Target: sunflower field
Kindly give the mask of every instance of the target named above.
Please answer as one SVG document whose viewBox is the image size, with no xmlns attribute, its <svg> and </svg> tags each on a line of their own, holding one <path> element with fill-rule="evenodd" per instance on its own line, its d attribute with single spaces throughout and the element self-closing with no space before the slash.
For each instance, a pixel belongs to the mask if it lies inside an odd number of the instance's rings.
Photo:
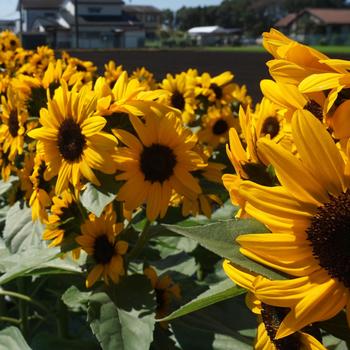
<svg viewBox="0 0 350 350">
<path fill-rule="evenodd" d="M 0 350 L 102 349 L 107 350 L 226 350 L 230 349 L 285 350 L 350 349 L 350 61 L 331 58 L 272 29 L 263 34 L 263 46 L 272 55 L 267 65 L 271 78 L 260 81 L 263 99 L 253 102 L 245 87 L 234 83 L 234 73 L 227 71 L 215 76 L 192 68 L 175 75 L 170 72 L 160 83 L 144 66 L 129 74 L 114 61 L 107 62 L 100 76 L 93 62 L 81 60 L 64 52 L 58 58 L 48 46 L 26 51 L 12 32 L 0 33 L 0 319 Z"/>
</svg>

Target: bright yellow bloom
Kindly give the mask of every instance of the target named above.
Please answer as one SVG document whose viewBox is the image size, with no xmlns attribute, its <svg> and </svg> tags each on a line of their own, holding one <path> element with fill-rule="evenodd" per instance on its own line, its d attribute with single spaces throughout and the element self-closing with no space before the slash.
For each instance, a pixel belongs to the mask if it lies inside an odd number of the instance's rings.
<svg viewBox="0 0 350 350">
<path fill-rule="evenodd" d="M 123 172 L 116 176 L 116 180 L 125 180 L 126 182 L 121 188 L 118 194 L 118 199 L 125 202 L 126 210 L 134 210 L 142 204 L 147 203 L 146 213 L 149 220 L 155 220 L 158 216 L 165 217 L 173 190 L 182 195 L 195 199 L 201 191 L 199 184 L 190 172 L 201 169 L 206 165 L 200 155 L 193 150 L 198 139 L 188 129 L 184 129 L 180 120 L 176 115 L 171 112 L 166 115 L 149 114 L 143 123 L 138 117 L 130 116 L 130 120 L 139 138 L 123 130 L 118 129 L 112 130 L 115 134 L 126 147 L 119 147 L 115 159 L 118 170 Z"/>
<path fill-rule="evenodd" d="M 116 145 L 116 140 L 113 136 L 101 131 L 106 124 L 106 120 L 100 116 L 94 115 L 96 106 L 96 96 L 86 85 L 78 92 L 74 89 L 69 91 L 66 83 L 62 79 L 61 87 L 56 90 L 53 98 L 48 100 L 48 109 L 42 108 L 40 112 L 40 123 L 43 127 L 29 131 L 28 136 L 38 140 L 37 152 L 43 154 L 44 159 L 51 176 L 58 175 L 55 191 L 58 195 L 68 188 L 70 182 L 77 188 L 80 183 L 81 176 L 97 185 L 101 184 L 91 169 L 95 169 L 109 174 L 114 173 L 115 167 L 111 157 Z"/>
<path fill-rule="evenodd" d="M 261 292 L 258 297 L 267 304 L 290 308 L 289 312 L 282 322 L 276 336 L 278 338 L 287 336 L 312 323 L 329 319 L 346 307 L 349 322 L 350 318 L 350 264 L 348 231 L 350 220 L 350 201 L 349 176 L 346 172 L 349 153 L 344 160 L 333 140 L 322 124 L 308 111 L 302 110 L 295 113 L 292 119 L 292 131 L 299 158 L 272 141 L 265 138 L 258 140 L 258 153 L 273 165 L 277 174 L 280 186 L 267 187 L 248 181 L 243 181 L 238 188 L 239 196 L 246 200 L 245 210 L 250 215 L 265 224 L 272 232 L 267 234 L 251 234 L 239 236 L 237 240 L 241 246 L 241 253 L 258 262 L 295 277 L 289 280 L 265 281 L 260 288 Z"/>
<path fill-rule="evenodd" d="M 268 280 L 262 277 L 254 275 L 237 268 L 228 261 L 225 261 L 223 265 L 225 271 L 229 278 L 233 280 L 238 285 L 248 290 L 248 293 L 246 299 L 247 304 L 251 311 L 256 314 L 259 323 L 256 337 L 254 347 L 255 350 L 274 350 L 292 348 L 302 350 L 326 350 L 326 348 L 314 337 L 307 333 L 308 330 L 296 332 L 284 338 L 276 339 L 276 335 L 279 326 L 288 311 L 286 308 L 270 305 L 263 302 L 257 296 L 255 293 L 259 281 Z"/>
<path fill-rule="evenodd" d="M 142 87 L 143 86 L 144 86 L 146 91 L 150 90 L 154 90 L 157 88 L 157 84 L 154 78 L 154 75 L 144 67 L 141 67 L 132 72 L 131 79 L 135 78 L 136 79 L 138 80 Z"/>
<path fill-rule="evenodd" d="M 86 285 L 89 289 L 96 281 L 102 277 L 105 283 L 108 284 L 110 279 L 115 285 L 125 273 L 124 268 L 123 256 L 127 251 L 128 247 L 128 243 L 122 240 L 118 240 L 117 237 L 121 232 L 123 228 L 123 223 L 116 223 L 116 215 L 112 210 L 108 210 L 98 218 L 91 214 L 88 221 L 85 222 L 81 227 L 81 234 L 75 239 L 78 243 L 87 253 L 93 259 L 94 265 L 88 275 L 86 281 Z"/>
</svg>

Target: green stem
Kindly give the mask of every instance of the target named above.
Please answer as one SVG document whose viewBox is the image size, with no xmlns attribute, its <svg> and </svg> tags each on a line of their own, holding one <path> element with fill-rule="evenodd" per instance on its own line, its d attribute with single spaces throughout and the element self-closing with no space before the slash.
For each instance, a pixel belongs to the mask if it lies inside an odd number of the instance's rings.
<svg viewBox="0 0 350 350">
<path fill-rule="evenodd" d="M 39 308 L 47 313 L 48 311 L 48 310 L 44 305 L 28 296 L 23 294 L 11 291 L 4 290 L 0 290 L 0 296 L 8 296 L 16 298 L 27 302 L 37 306 Z"/>
<path fill-rule="evenodd" d="M 18 303 L 19 310 L 19 314 L 21 322 L 21 330 L 24 338 L 26 339 L 28 338 L 29 330 L 28 317 L 28 313 L 27 300 L 22 299 L 24 298 L 19 298 L 19 305 Z M 20 293 L 17 293 L 18 295 L 25 296 L 25 288 L 25 282 L 24 278 L 21 278 L 17 280 L 17 286 Z"/>
<path fill-rule="evenodd" d="M 11 323 L 16 325 L 20 325 L 21 324 L 21 320 L 20 319 L 12 318 L 13 317 L 0 316 L 0 322 L 6 322 Z"/>
<path fill-rule="evenodd" d="M 57 302 L 58 317 L 57 318 L 57 326 L 58 334 L 60 338 L 69 338 L 68 325 L 68 311 L 65 304 L 64 304 L 62 300 L 58 299 Z"/>
<path fill-rule="evenodd" d="M 151 225 L 151 221 L 147 220 L 141 233 L 135 245 L 128 255 L 128 261 L 130 261 L 138 256 L 148 241 L 150 237 L 150 231 L 149 229 Z"/>
</svg>

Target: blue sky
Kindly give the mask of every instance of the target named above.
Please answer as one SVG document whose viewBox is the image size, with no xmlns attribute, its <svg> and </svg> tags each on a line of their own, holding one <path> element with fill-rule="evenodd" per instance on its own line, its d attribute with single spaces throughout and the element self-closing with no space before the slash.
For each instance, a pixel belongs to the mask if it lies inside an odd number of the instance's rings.
<svg viewBox="0 0 350 350">
<path fill-rule="evenodd" d="M 171 10 L 176 10 L 183 6 L 191 7 L 192 6 L 198 6 L 219 5 L 221 2 L 221 0 L 124 0 L 125 4 L 144 5 L 152 5 L 157 7 L 161 9 L 168 8 L 173 9 Z M 19 17 L 18 16 L 15 10 L 17 5 L 18 0 L 0 0 L 0 19 Z M 96 1 L 98 4 L 98 0 Z"/>
</svg>

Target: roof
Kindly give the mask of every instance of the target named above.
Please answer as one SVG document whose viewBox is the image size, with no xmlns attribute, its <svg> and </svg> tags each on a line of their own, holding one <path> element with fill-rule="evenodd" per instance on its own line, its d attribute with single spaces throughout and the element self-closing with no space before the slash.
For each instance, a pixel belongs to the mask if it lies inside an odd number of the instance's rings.
<svg viewBox="0 0 350 350">
<path fill-rule="evenodd" d="M 63 17 L 59 16 L 58 18 L 37 18 L 34 23 L 33 27 L 41 27 L 47 29 L 45 28 L 53 27 L 57 29 L 70 29 L 70 25 L 65 21 Z"/>
<path fill-rule="evenodd" d="M 294 20 L 297 16 L 299 14 L 295 13 L 291 13 L 287 15 L 279 20 L 275 25 L 277 27 L 286 27 L 290 25 Z"/>
<path fill-rule="evenodd" d="M 201 26 L 199 27 L 194 27 L 188 30 L 188 33 L 191 34 L 227 34 L 240 33 L 242 30 L 239 28 L 225 28 L 218 26 Z"/>
<path fill-rule="evenodd" d="M 161 13 L 161 10 L 153 6 L 149 5 L 125 5 L 122 9 L 126 12 L 139 13 Z"/>
<path fill-rule="evenodd" d="M 302 11 L 299 15 L 303 14 L 303 13 L 307 12 L 317 17 L 326 24 L 350 24 L 350 9 L 336 9 L 316 8 L 306 8 L 306 9 Z"/>
<path fill-rule="evenodd" d="M 37 9 L 60 8 L 64 2 L 66 0 L 22 0 L 22 7 L 25 9 Z M 20 1 L 18 1 L 17 10 L 20 10 Z"/>
</svg>

